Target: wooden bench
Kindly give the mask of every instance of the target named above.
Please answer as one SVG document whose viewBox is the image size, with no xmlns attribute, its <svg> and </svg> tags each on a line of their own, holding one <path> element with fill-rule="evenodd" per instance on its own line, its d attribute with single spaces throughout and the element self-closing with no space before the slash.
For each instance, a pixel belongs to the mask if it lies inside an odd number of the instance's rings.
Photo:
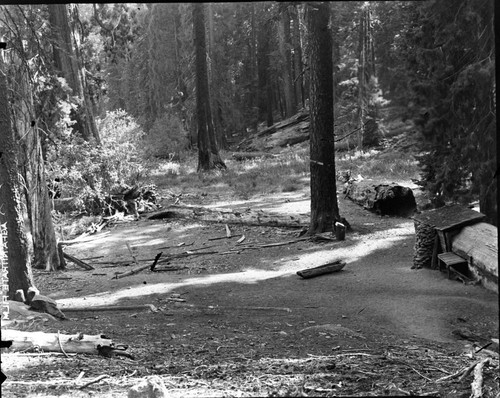
<svg viewBox="0 0 500 398">
<path fill-rule="evenodd" d="M 456 272 L 461 276 L 465 273 L 455 268 L 466 268 L 468 263 L 467 260 L 452 252 L 446 252 L 436 255 L 440 261 L 440 265 L 439 269 L 441 270 L 441 262 L 444 264 L 448 272 L 448 278 L 450 278 L 450 270 Z"/>
</svg>

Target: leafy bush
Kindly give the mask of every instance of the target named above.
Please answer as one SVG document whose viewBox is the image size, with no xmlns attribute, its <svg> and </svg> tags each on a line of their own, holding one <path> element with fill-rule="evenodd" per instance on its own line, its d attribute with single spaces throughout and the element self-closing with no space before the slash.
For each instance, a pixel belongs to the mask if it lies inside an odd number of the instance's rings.
<svg viewBox="0 0 500 398">
<path fill-rule="evenodd" d="M 183 124 L 182 120 L 177 116 L 166 112 L 162 117 L 158 118 L 154 123 L 152 127 L 145 137 L 145 147 L 146 155 L 149 157 L 168 159 L 180 159 L 181 155 L 189 147 L 189 135 Z"/>
<path fill-rule="evenodd" d="M 62 197 L 74 197 L 80 208 L 94 214 L 100 211 L 100 204 L 114 185 L 121 184 L 134 185 L 147 173 L 143 162 L 144 155 L 142 141 L 144 133 L 134 119 L 122 110 L 108 112 L 104 118 L 96 121 L 101 139 L 101 145 L 97 146 L 94 141 L 85 141 L 80 137 L 67 134 L 56 141 L 54 145 L 47 150 L 48 176 L 50 181 L 56 181 Z"/>
</svg>

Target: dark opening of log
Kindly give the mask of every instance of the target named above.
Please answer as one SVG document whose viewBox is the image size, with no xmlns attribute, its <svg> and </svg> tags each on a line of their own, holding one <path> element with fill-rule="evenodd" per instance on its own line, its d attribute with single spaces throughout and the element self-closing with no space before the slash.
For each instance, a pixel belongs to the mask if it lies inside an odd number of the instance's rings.
<svg viewBox="0 0 500 398">
<path fill-rule="evenodd" d="M 368 180 L 358 181 L 353 181 L 348 185 L 344 192 L 349 199 L 369 210 L 381 215 L 388 215 L 404 217 L 412 216 L 416 209 L 416 202 L 412 190 L 409 188 L 397 185 L 379 184 Z"/>
</svg>

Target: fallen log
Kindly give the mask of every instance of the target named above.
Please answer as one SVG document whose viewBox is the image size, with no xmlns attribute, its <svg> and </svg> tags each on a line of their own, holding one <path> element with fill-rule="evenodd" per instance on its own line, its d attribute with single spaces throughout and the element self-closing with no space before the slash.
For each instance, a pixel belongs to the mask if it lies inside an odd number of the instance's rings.
<svg viewBox="0 0 500 398">
<path fill-rule="evenodd" d="M 298 275 L 305 279 L 311 278 L 325 274 L 341 271 L 345 267 L 346 263 L 341 260 L 336 260 L 336 261 L 326 264 L 312 268 L 297 271 L 297 275 Z"/>
<path fill-rule="evenodd" d="M 259 211 L 234 212 L 230 210 L 222 209 L 210 209 L 202 207 L 173 205 L 166 209 L 152 214 L 147 218 L 151 220 L 179 218 L 194 219 L 207 222 L 255 226 L 265 226 L 285 228 L 302 228 L 309 225 L 309 220 L 296 218 L 292 216 L 285 216 L 273 213 L 266 213 Z"/>
<path fill-rule="evenodd" d="M 138 305 L 106 306 L 93 306 L 71 307 L 63 307 L 62 309 L 66 312 L 77 312 L 98 311 L 122 311 L 141 310 L 145 309 L 150 310 L 153 312 L 157 312 L 157 308 L 151 304 L 144 304 L 142 305 Z"/>
<path fill-rule="evenodd" d="M 12 345 L 5 352 L 28 351 L 39 351 L 77 353 L 93 354 L 98 355 L 99 353 L 98 347 L 106 346 L 111 347 L 115 344 L 111 340 L 102 335 L 87 335 L 80 333 L 71 335 L 55 333 L 33 332 L 27 332 L 18 330 L 6 329 L 1 331 L 1 335 L 2 341 L 12 341 Z"/>
<path fill-rule="evenodd" d="M 381 215 L 391 215 L 405 217 L 412 215 L 416 210 L 416 202 L 412 190 L 409 188 L 394 184 L 388 184 L 378 183 L 371 180 L 364 180 L 360 181 L 353 181 L 348 184 L 343 193 L 350 199 L 366 209 Z"/>
<path fill-rule="evenodd" d="M 92 270 L 96 269 L 92 266 L 80 260 L 73 256 L 68 254 L 61 250 L 60 249 L 60 253 L 62 253 L 64 258 L 74 263 L 82 268 L 86 269 L 87 270 Z"/>
<path fill-rule="evenodd" d="M 263 152 L 235 152 L 232 154 L 232 158 L 237 161 L 251 160 L 256 159 L 265 158 L 276 157 L 277 155 L 269 153 Z"/>
</svg>

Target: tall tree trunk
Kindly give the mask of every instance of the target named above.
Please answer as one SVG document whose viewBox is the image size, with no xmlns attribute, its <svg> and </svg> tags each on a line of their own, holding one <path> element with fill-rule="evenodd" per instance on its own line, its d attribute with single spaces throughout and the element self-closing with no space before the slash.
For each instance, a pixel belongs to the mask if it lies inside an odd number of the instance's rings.
<svg viewBox="0 0 500 398">
<path fill-rule="evenodd" d="M 72 116 L 76 122 L 73 127 L 85 140 L 89 140 L 92 136 L 99 144 L 100 140 L 92 109 L 92 102 L 85 83 L 85 78 L 83 69 L 79 66 L 79 57 L 78 38 L 74 39 L 68 16 L 68 12 L 66 4 L 55 4 L 51 3 L 48 5 L 49 15 L 49 21 L 54 31 L 55 41 L 53 45 L 54 61 L 56 67 L 66 80 L 74 95 L 79 98 L 80 103 L 76 110 Z"/>
<path fill-rule="evenodd" d="M 302 107 L 304 107 L 304 95 L 302 67 L 302 49 L 300 37 L 300 28 L 299 24 L 300 18 L 299 14 L 298 5 L 292 5 L 292 10 L 291 17 L 292 15 L 293 33 L 293 41 L 294 53 L 293 57 L 294 69 L 294 78 L 295 94 L 296 104 L 301 104 Z"/>
<path fill-rule="evenodd" d="M 310 151 L 311 191 L 311 220 L 308 233 L 312 234 L 332 230 L 334 222 L 340 219 L 336 190 L 335 155 L 334 134 L 333 97 L 332 52 L 331 33 L 329 27 L 329 6 L 326 2 L 307 4 L 307 23 L 309 35 L 310 67 Z"/>
<path fill-rule="evenodd" d="M 360 130 L 358 136 L 358 149 L 362 151 L 363 145 L 363 138 L 365 135 L 365 125 L 367 109 L 366 97 L 367 87 L 366 76 L 365 71 L 366 67 L 365 28 L 365 12 L 363 7 L 360 13 L 359 24 L 358 56 L 358 117 Z"/>
<path fill-rule="evenodd" d="M 269 21 L 265 21 L 258 35 L 257 42 L 257 62 L 258 84 L 258 94 L 259 120 L 266 120 L 268 128 L 273 124 L 273 117 L 272 113 L 273 109 L 273 96 L 272 83 L 270 75 L 269 48 L 269 36 L 271 32 L 270 26 L 271 22 Z"/>
<path fill-rule="evenodd" d="M 284 9 L 281 13 L 278 28 L 279 44 L 280 54 L 284 65 L 282 70 L 283 82 L 283 89 L 285 100 L 285 117 L 291 117 L 296 111 L 295 95 L 293 85 L 291 69 L 290 39 L 290 17 L 287 9 Z"/>
<path fill-rule="evenodd" d="M 378 126 L 377 122 L 378 112 L 377 106 L 373 99 L 373 94 L 378 90 L 375 73 L 375 61 L 373 39 L 371 25 L 371 15 L 369 2 L 361 7 L 359 26 L 358 71 L 358 98 L 360 131 L 358 145 L 361 150 L 363 146 L 372 146 L 378 144 Z"/>
<path fill-rule="evenodd" d="M 24 176 L 24 189 L 33 244 L 34 257 L 33 266 L 38 269 L 55 270 L 61 266 L 57 246 L 56 237 L 51 212 L 51 204 L 48 193 L 43 156 L 39 131 L 34 122 L 35 118 L 33 100 L 29 79 L 23 62 L 16 62 L 17 76 L 16 74 L 17 91 L 20 95 L 20 100 L 16 102 L 14 112 L 16 122 L 14 126 L 17 132 L 21 157 L 20 168 Z"/>
<path fill-rule="evenodd" d="M 8 298 L 13 301 L 16 290 L 22 289 L 27 297 L 28 288 L 34 286 L 26 236 L 24 231 L 21 205 L 20 186 L 18 171 L 17 150 L 9 112 L 9 101 L 7 93 L 7 80 L 4 70 L 2 58 L 4 54 L 0 54 L 0 200 L 0 223 L 7 223 L 8 261 Z"/>
<path fill-rule="evenodd" d="M 214 169 L 215 168 L 223 169 L 227 168 L 220 156 L 216 140 L 210 104 L 210 96 L 207 71 L 206 52 L 205 22 L 204 7 L 204 3 L 197 3 L 193 5 L 193 23 L 195 52 L 196 72 L 196 99 L 198 130 L 198 152 L 199 156 L 198 167 L 198 171 Z"/>
</svg>

